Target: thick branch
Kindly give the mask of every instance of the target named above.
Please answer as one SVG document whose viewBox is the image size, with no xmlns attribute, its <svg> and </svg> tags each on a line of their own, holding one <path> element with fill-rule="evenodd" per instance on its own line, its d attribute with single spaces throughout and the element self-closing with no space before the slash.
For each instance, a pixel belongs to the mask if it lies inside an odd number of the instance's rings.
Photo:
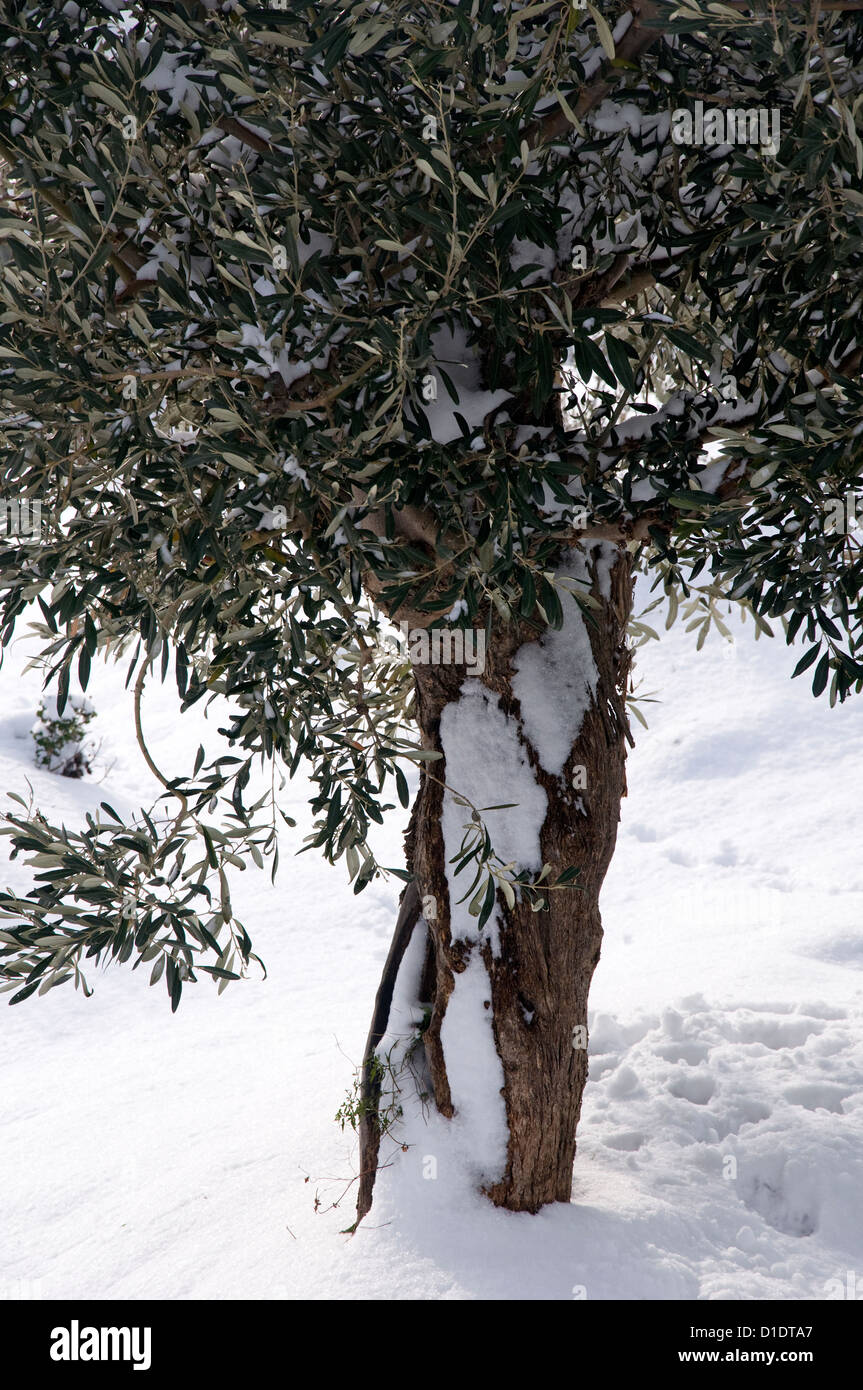
<svg viewBox="0 0 863 1390">
<path fill-rule="evenodd" d="M 257 152 L 264 154 L 273 152 L 273 147 L 269 142 L 235 118 L 226 116 L 220 118 L 216 123 L 217 128 L 237 139 Z"/>
<path fill-rule="evenodd" d="M 600 308 L 614 308 L 619 304 L 636 297 L 647 290 L 655 287 L 657 283 L 652 273 L 648 271 L 641 271 L 634 274 L 614 288 L 600 302 Z"/>
<path fill-rule="evenodd" d="M 412 880 L 404 892 L 393 938 L 377 993 L 373 1016 L 363 1058 L 360 1089 L 361 1112 L 359 1125 L 360 1159 L 359 1189 L 355 1229 L 371 1207 L 373 1189 L 378 1167 L 379 1148 L 381 1135 L 378 1113 L 380 1082 L 375 1076 L 372 1066 L 376 1049 L 386 1034 L 395 983 L 402 960 L 420 916 L 420 902 L 416 882 Z"/>
</svg>

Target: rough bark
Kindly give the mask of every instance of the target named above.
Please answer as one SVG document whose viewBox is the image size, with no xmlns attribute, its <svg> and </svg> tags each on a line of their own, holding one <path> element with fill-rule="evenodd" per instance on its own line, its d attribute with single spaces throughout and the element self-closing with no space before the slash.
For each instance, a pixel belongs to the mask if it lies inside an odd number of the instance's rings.
<svg viewBox="0 0 863 1390">
<path fill-rule="evenodd" d="M 628 732 L 624 701 L 629 661 L 625 633 L 631 606 L 632 579 L 630 556 L 623 546 L 606 548 L 613 561 L 603 586 L 596 573 L 597 549 L 590 552 L 596 609 L 586 627 L 597 675 L 594 693 L 560 775 L 546 771 L 524 728 L 525 717 L 513 688 L 513 659 L 523 646 L 542 637 L 536 625 L 521 620 L 494 637 L 482 676 L 466 676 L 464 667 L 441 665 L 414 666 L 422 744 L 445 754 L 440 723 L 446 707 L 459 700 L 463 682 L 481 682 L 498 710 L 514 724 L 534 778 L 545 792 L 548 809 L 539 835 L 543 862 L 551 865 L 550 883 L 569 865 L 580 870 L 576 885 L 546 892 L 547 909 L 534 913 L 524 895 L 511 911 L 497 891 L 497 950 L 488 930 L 473 942 L 459 939 L 453 928 L 445 859 L 459 847 L 443 844 L 444 782 L 459 790 L 459 767 L 447 767 L 445 756 L 424 769 L 410 837 L 410 858 L 420 903 L 432 896 L 437 908 L 428 924 L 429 947 L 422 1001 L 432 1006 L 424 1043 L 437 1109 L 448 1118 L 457 1112 L 441 1032 L 454 984 L 475 951 L 480 953 L 489 977 L 495 1048 L 502 1064 L 508 1140 L 505 1168 L 484 1189 L 494 1203 L 512 1210 L 537 1211 L 544 1203 L 570 1200 L 576 1134 L 587 1071 L 586 1037 L 588 988 L 599 957 L 602 934 L 598 897 L 614 848 L 625 781 L 625 748 Z M 369 1208 L 374 1171 L 368 1138 L 362 1156 L 360 1215 Z M 390 998 L 404 929 L 388 960 Z M 586 789 L 574 791 L 572 773 L 577 766 L 586 769 Z M 501 784 L 496 802 L 513 801 L 511 786 Z M 386 1024 L 378 1009 L 375 1024 L 379 1041 Z"/>
</svg>

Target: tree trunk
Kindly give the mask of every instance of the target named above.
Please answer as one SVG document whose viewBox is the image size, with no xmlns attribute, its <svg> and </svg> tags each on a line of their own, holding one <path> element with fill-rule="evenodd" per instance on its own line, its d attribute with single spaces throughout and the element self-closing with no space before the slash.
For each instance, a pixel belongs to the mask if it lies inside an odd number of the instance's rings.
<svg viewBox="0 0 863 1390">
<path fill-rule="evenodd" d="M 407 846 L 429 939 L 416 1003 L 431 1008 L 423 1042 L 437 1110 L 460 1126 L 478 1186 L 499 1206 L 533 1213 L 550 1201 L 569 1201 L 578 1122 L 587 1074 L 587 998 L 603 935 L 597 898 L 613 852 L 625 782 L 627 629 L 632 590 L 631 560 L 625 548 L 594 540 L 564 557 L 555 579 L 564 609 L 564 627 L 537 637 L 537 627 L 519 620 L 493 638 L 482 675 L 467 675 L 465 665 L 414 665 L 423 745 L 444 755 L 425 766 Z M 540 891 L 547 907 L 533 912 L 529 893 L 517 891 L 514 907 L 498 887 L 493 914 L 481 930 L 461 899 L 473 882 L 476 864 L 455 875 L 451 861 L 477 812 L 499 857 L 515 872 L 552 867 Z M 569 865 L 579 870 L 574 885 L 547 889 Z M 592 595 L 593 607 L 584 610 L 570 593 L 575 588 Z M 514 809 L 483 811 L 503 803 L 518 803 Z M 366 1210 L 371 1197 L 368 1179 L 362 1198 Z M 472 803 L 459 806 L 455 793 Z"/>
</svg>

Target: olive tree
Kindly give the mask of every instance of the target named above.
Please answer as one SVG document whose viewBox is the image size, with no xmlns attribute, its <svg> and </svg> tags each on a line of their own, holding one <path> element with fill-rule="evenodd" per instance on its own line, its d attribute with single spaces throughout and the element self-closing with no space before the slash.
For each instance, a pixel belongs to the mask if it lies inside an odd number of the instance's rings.
<svg viewBox="0 0 863 1390">
<path fill-rule="evenodd" d="M 225 985 L 247 971 L 253 942 L 231 905 L 227 869 L 278 864 L 278 796 L 248 799 L 257 755 L 311 778 L 311 848 L 345 865 L 357 893 L 382 873 L 405 881 L 352 1116 L 361 1130 L 359 1216 L 369 1209 L 381 1135 L 406 1072 L 465 1133 L 471 1174 L 494 1203 L 519 1211 L 568 1198 L 587 1061 L 587 993 L 601 947 L 600 889 L 614 849 L 630 734 L 632 646 L 650 631 L 632 612 L 636 573 L 703 637 L 731 603 L 806 645 L 798 666 L 832 702 L 861 689 L 861 568 L 851 502 L 861 479 L 862 26 L 858 3 L 676 0 L 324 0 L 271 3 L 4 0 L 0 12 L 2 207 L 0 373 L 6 530 L 0 551 L 3 644 L 38 603 L 42 659 L 62 710 L 73 682 L 85 689 L 94 656 L 128 657 L 138 740 L 165 797 L 127 824 L 108 804 L 78 827 L 56 826 L 18 794 L 2 830 L 37 869 L 31 893 L 1 895 L 0 970 L 13 1003 L 69 980 L 86 989 L 86 963 L 116 958 L 164 977 L 173 1006 L 202 971 Z M 147 676 L 173 672 L 183 709 L 220 697 L 230 703 L 227 754 L 160 769 L 147 748 L 140 701 Z M 388 811 L 407 806 L 418 775 L 402 865 L 379 864 L 369 837 Z M 39 505 L 38 537 L 20 524 Z"/>
</svg>

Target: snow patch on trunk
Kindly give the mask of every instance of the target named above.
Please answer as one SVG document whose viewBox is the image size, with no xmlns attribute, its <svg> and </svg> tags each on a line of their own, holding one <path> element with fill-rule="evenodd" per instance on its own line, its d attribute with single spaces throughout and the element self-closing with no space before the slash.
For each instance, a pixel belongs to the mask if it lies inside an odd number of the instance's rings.
<svg viewBox="0 0 863 1390">
<path fill-rule="evenodd" d="M 599 539 L 591 539 L 587 538 L 580 542 L 586 552 L 594 557 L 594 566 L 598 588 L 603 599 L 611 600 L 611 575 L 616 561 L 620 552 L 618 547 L 611 542 Z"/>
<path fill-rule="evenodd" d="M 540 834 L 548 809 L 546 792 L 536 781 L 524 749 L 519 740 L 518 725 L 499 709 L 496 696 L 476 681 L 464 684 L 458 700 L 446 705 L 441 717 L 440 736 L 446 760 L 446 784 L 474 804 L 482 813 L 495 851 L 504 863 L 513 863 L 520 869 L 538 872 L 542 865 Z M 471 884 L 470 866 L 457 877 L 449 861 L 458 853 L 471 818 L 471 808 L 457 803 L 451 791 L 444 793 L 442 824 L 450 908 L 450 924 L 453 940 L 479 941 L 476 919 L 468 913 L 468 903 L 457 903 Z M 499 954 L 499 940 L 493 915 L 486 927 L 495 955 Z M 484 812 L 483 807 L 516 802 L 505 810 Z"/>
<path fill-rule="evenodd" d="M 572 592 L 573 581 L 587 592 L 591 583 L 584 554 L 571 550 L 554 576 L 565 617 L 560 630 L 548 629 L 539 641 L 523 644 L 513 659 L 515 674 L 512 683 L 513 692 L 520 703 L 523 732 L 535 750 L 542 768 L 551 775 L 560 776 L 583 724 L 584 717 L 594 698 L 598 675 L 582 610 Z M 600 573 L 600 590 L 608 577 Z"/>
<path fill-rule="evenodd" d="M 390 1053 L 393 1066 L 398 1067 L 415 1039 L 423 1018 L 423 1010 L 419 1000 L 420 987 L 425 958 L 428 924 L 423 917 L 419 915 L 396 974 L 385 1034 L 375 1049 L 375 1055 L 384 1063 Z"/>
<path fill-rule="evenodd" d="M 506 1110 L 502 1091 L 505 1081 L 502 1064 L 495 1045 L 490 980 L 481 955 L 474 951 L 465 970 L 454 977 L 454 986 L 441 1027 L 441 1037 L 451 1094 L 456 1113 L 452 1121 L 453 1134 L 479 1182 L 491 1183 L 499 1180 L 505 1168 L 508 1138 Z"/>
</svg>

